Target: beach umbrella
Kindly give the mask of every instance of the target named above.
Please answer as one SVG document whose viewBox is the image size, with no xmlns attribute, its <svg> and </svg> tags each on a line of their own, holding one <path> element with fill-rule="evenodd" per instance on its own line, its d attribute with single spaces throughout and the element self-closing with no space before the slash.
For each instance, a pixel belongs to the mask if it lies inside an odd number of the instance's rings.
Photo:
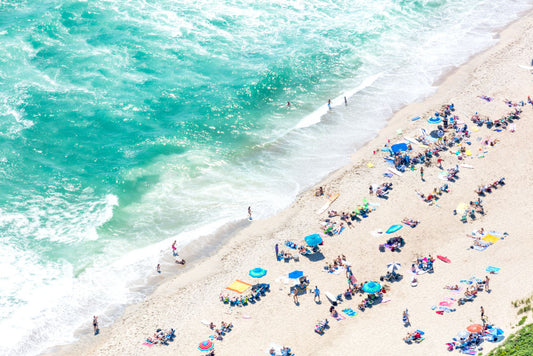
<svg viewBox="0 0 533 356">
<path fill-rule="evenodd" d="M 472 324 L 467 327 L 467 329 L 468 331 L 474 333 L 479 333 L 483 330 L 483 326 L 479 324 Z"/>
<path fill-rule="evenodd" d="M 437 124 L 443 121 L 442 120 L 440 117 L 432 117 L 428 119 L 427 122 L 433 124 Z"/>
<path fill-rule="evenodd" d="M 470 332 L 466 330 L 464 330 L 458 333 L 458 337 L 461 339 L 467 339 L 470 334 Z"/>
<path fill-rule="evenodd" d="M 379 292 L 381 290 L 381 286 L 379 283 L 372 281 L 368 282 L 363 285 L 363 290 L 368 293 L 372 293 L 371 294 Z"/>
<path fill-rule="evenodd" d="M 393 262 L 387 265 L 388 272 L 395 272 L 399 270 L 401 266 L 401 264 L 394 262 Z"/>
<path fill-rule="evenodd" d="M 489 333 L 495 336 L 499 336 L 504 334 L 504 331 L 502 329 L 496 328 L 491 328 L 489 331 Z"/>
<path fill-rule="evenodd" d="M 211 350 L 214 346 L 214 343 L 210 340 L 207 340 L 203 341 L 199 344 L 198 349 L 201 351 L 207 351 Z"/>
<path fill-rule="evenodd" d="M 314 247 L 318 245 L 323 242 L 323 240 L 319 234 L 313 234 L 305 237 L 305 240 L 308 245 L 312 247 Z"/>
<path fill-rule="evenodd" d="M 249 275 L 254 278 L 260 278 L 266 275 L 267 271 L 265 269 L 261 268 L 255 268 L 249 271 Z"/>
<path fill-rule="evenodd" d="M 408 145 L 405 143 L 399 143 L 391 146 L 391 149 L 393 153 L 399 153 L 397 152 L 407 151 L 408 149 Z"/>
<path fill-rule="evenodd" d="M 297 279 L 303 276 L 303 271 L 296 270 L 294 271 L 289 273 L 288 276 L 291 279 Z"/>
<path fill-rule="evenodd" d="M 468 207 L 466 203 L 461 203 L 457 206 L 456 210 L 458 214 L 463 214 L 468 208 Z"/>
</svg>

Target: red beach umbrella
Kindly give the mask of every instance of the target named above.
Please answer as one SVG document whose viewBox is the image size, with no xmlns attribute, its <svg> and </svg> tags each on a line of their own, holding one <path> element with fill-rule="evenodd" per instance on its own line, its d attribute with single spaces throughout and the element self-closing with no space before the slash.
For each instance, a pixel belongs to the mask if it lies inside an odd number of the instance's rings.
<svg viewBox="0 0 533 356">
<path fill-rule="evenodd" d="M 473 325 L 469 325 L 466 329 L 471 332 L 474 333 L 479 333 L 483 330 L 483 326 L 479 324 L 471 324 Z"/>
<path fill-rule="evenodd" d="M 214 346 L 214 343 L 210 340 L 207 340 L 203 341 L 199 344 L 198 349 L 201 351 L 207 351 L 211 350 Z"/>
</svg>

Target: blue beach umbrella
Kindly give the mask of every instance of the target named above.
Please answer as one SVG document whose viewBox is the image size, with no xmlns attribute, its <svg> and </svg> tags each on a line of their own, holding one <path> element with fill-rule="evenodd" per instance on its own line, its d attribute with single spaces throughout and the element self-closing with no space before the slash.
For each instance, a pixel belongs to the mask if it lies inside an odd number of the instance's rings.
<svg viewBox="0 0 533 356">
<path fill-rule="evenodd" d="M 304 239 L 309 246 L 314 247 L 318 245 L 323 242 L 323 240 L 319 234 L 313 234 L 305 237 Z"/>
<path fill-rule="evenodd" d="M 368 282 L 363 285 L 363 290 L 368 293 L 372 293 L 371 294 L 379 292 L 381 290 L 381 286 L 379 283 L 372 281 Z"/>
<path fill-rule="evenodd" d="M 403 151 L 407 151 L 408 149 L 408 145 L 405 143 L 399 143 L 391 146 L 391 149 L 393 153 L 397 153 Z"/>
<path fill-rule="evenodd" d="M 504 334 L 504 331 L 501 329 L 497 328 L 493 328 L 489 330 L 489 333 L 495 336 L 499 336 Z"/>
<path fill-rule="evenodd" d="M 295 279 L 299 278 L 303 276 L 303 271 L 296 270 L 294 271 L 289 273 L 288 276 L 291 279 Z"/>
<path fill-rule="evenodd" d="M 428 119 L 427 122 L 433 124 L 437 124 L 441 122 L 442 122 L 442 118 L 438 117 L 432 117 Z"/>
<path fill-rule="evenodd" d="M 254 278 L 260 278 L 266 275 L 267 271 L 265 269 L 261 268 L 255 268 L 249 271 L 249 275 Z"/>
</svg>

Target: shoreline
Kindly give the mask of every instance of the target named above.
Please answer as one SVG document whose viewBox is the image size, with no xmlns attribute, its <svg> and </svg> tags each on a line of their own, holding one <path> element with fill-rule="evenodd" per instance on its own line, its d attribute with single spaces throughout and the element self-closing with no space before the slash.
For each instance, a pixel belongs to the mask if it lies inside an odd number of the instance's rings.
<svg viewBox="0 0 533 356">
<path fill-rule="evenodd" d="M 255 267 L 242 262 L 243 267 L 235 271 L 236 267 L 242 267 L 236 252 L 231 252 L 237 247 L 242 247 L 249 254 L 247 260 L 265 261 L 264 264 L 273 264 L 265 258 L 264 253 L 260 253 L 264 248 L 273 250 L 271 242 L 275 241 L 282 242 L 287 236 L 279 232 L 277 227 L 293 227 L 290 222 L 299 221 L 306 225 L 318 219 L 314 211 L 324 201 L 311 198 L 314 189 L 310 191 L 304 191 L 298 194 L 291 206 L 275 216 L 259 221 L 255 221 L 249 226 L 226 239 L 225 243 L 221 243 L 221 251 L 215 252 L 206 259 L 195 264 L 184 271 L 159 285 L 153 293 L 147 296 L 145 300 L 138 304 L 127 306 L 123 314 L 113 322 L 109 328 L 102 329 L 101 334 L 96 341 L 92 336 L 69 345 L 54 347 L 45 353 L 67 354 L 75 352 L 85 354 L 99 354 L 112 353 L 116 346 L 125 344 L 116 339 L 116 335 L 120 334 L 119 330 L 123 327 L 126 321 L 130 323 L 144 307 L 148 307 L 154 299 L 160 300 L 172 297 L 176 290 L 182 290 L 191 294 L 183 299 L 191 300 L 191 295 L 210 302 L 215 307 L 223 308 L 217 300 L 218 293 L 210 293 L 213 288 L 208 288 L 205 297 L 190 289 L 186 284 L 201 285 L 201 279 L 205 278 L 216 284 L 228 279 L 228 276 L 245 278 L 242 272 Z M 380 145 L 389 137 L 396 138 L 395 131 L 401 128 L 407 131 L 406 127 L 412 129 L 422 125 L 422 119 L 417 122 L 407 122 L 406 117 L 421 116 L 439 108 L 443 104 L 449 103 L 443 99 L 452 99 L 459 93 L 454 93 L 455 87 L 461 86 L 451 82 L 464 75 L 462 86 L 468 86 L 467 81 L 468 75 L 477 72 L 477 66 L 493 53 L 506 46 L 513 40 L 509 33 L 515 31 L 527 22 L 532 22 L 533 12 L 529 11 L 519 19 L 506 26 L 500 33 L 499 41 L 493 46 L 469 58 L 468 62 L 452 70 L 450 74 L 445 74 L 442 82 L 434 93 L 425 98 L 420 102 L 409 104 L 396 111 L 374 138 L 361 146 L 351 156 L 352 163 L 328 174 L 322 181 L 315 186 L 326 186 L 327 192 L 334 192 L 341 188 L 343 181 L 350 178 L 350 173 L 354 176 L 366 176 L 361 184 L 367 186 L 367 180 L 383 179 L 374 174 L 378 169 L 382 171 L 378 161 L 382 161 L 381 154 L 372 155 L 373 147 Z M 292 239 L 300 243 L 307 230 L 311 233 L 318 229 L 316 223 L 307 229 L 298 226 L 291 230 Z M 176 351 L 172 343 L 169 348 L 151 350 L 164 354 Z M 343 192 L 336 205 L 350 205 Z M 302 217 L 301 206 L 313 207 L 312 211 L 307 211 L 307 218 Z M 270 302 L 268 294 L 264 302 L 259 303 L 254 309 L 266 307 Z M 194 325 L 191 334 L 198 334 L 204 331 L 200 325 Z M 374 168 L 374 172 L 365 166 L 366 161 L 372 162 L 378 168 Z M 509 97 L 513 100 L 524 100 L 528 95 L 524 92 L 520 98 Z M 140 324 L 138 329 L 151 330 L 152 327 Z M 138 349 L 132 346 L 133 353 L 144 353 L 143 349 Z M 394 191 L 389 205 L 393 205 L 396 199 Z M 273 287 L 275 284 L 272 276 L 266 277 Z M 182 301 L 172 301 L 177 304 L 185 304 L 186 308 L 181 310 L 187 310 L 187 303 Z M 227 341 L 223 341 L 220 345 L 232 343 L 230 334 Z M 358 191 L 357 197 L 368 197 L 362 191 Z M 140 344 L 138 338 L 132 336 L 130 340 L 135 340 L 135 345 Z M 246 234 L 255 237 L 255 241 L 250 242 Z M 481 101 L 473 104 L 481 107 L 485 104 Z M 520 127 L 525 124 L 526 118 L 519 122 Z M 222 290 L 224 285 L 217 285 L 215 289 Z M 264 339 L 265 349 L 270 342 Z M 254 255 L 254 251 L 249 251 L 257 248 L 258 253 Z M 200 324 L 196 321 L 203 318 L 195 318 L 193 322 Z M 298 267 L 291 262 L 289 267 Z M 298 349 L 294 349 L 299 354 L 304 354 Z M 485 95 L 494 95 L 491 93 L 478 93 Z M 342 333 L 335 336 L 342 339 Z M 166 326 L 160 325 L 164 328 L 172 327 L 172 325 Z M 393 177 L 392 181 L 396 184 L 397 180 Z M 365 321 L 370 320 L 365 314 Z M 109 340 L 112 345 L 105 345 Z M 305 265 L 308 269 L 313 267 Z M 145 324 L 150 322 L 145 319 Z M 255 354 L 260 354 L 256 349 Z M 499 96 L 496 100 L 502 100 Z M 347 238 L 343 235 L 342 240 Z M 153 324 L 158 322 L 154 319 Z M 248 312 L 245 308 L 241 310 Z M 356 230 L 360 230 L 358 225 Z M 373 243 L 377 243 L 374 238 Z M 215 260 L 220 257 L 220 261 Z M 323 341 L 318 342 L 327 343 Z"/>
</svg>

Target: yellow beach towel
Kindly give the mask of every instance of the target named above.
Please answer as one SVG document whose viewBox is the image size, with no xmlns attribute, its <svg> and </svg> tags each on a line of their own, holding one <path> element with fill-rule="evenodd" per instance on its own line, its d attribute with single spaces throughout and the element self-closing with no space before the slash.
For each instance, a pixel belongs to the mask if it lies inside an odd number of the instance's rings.
<svg viewBox="0 0 533 356">
<path fill-rule="evenodd" d="M 498 241 L 499 239 L 498 237 L 488 234 L 482 239 L 482 240 L 492 243 L 494 243 Z"/>
<path fill-rule="evenodd" d="M 245 282 L 239 280 L 235 280 L 233 283 L 226 287 L 226 289 L 232 290 L 239 293 L 242 293 L 251 287 L 251 284 L 249 284 Z"/>
<path fill-rule="evenodd" d="M 368 162 L 367 165 L 369 168 L 373 168 L 375 166 L 370 162 Z"/>
</svg>

